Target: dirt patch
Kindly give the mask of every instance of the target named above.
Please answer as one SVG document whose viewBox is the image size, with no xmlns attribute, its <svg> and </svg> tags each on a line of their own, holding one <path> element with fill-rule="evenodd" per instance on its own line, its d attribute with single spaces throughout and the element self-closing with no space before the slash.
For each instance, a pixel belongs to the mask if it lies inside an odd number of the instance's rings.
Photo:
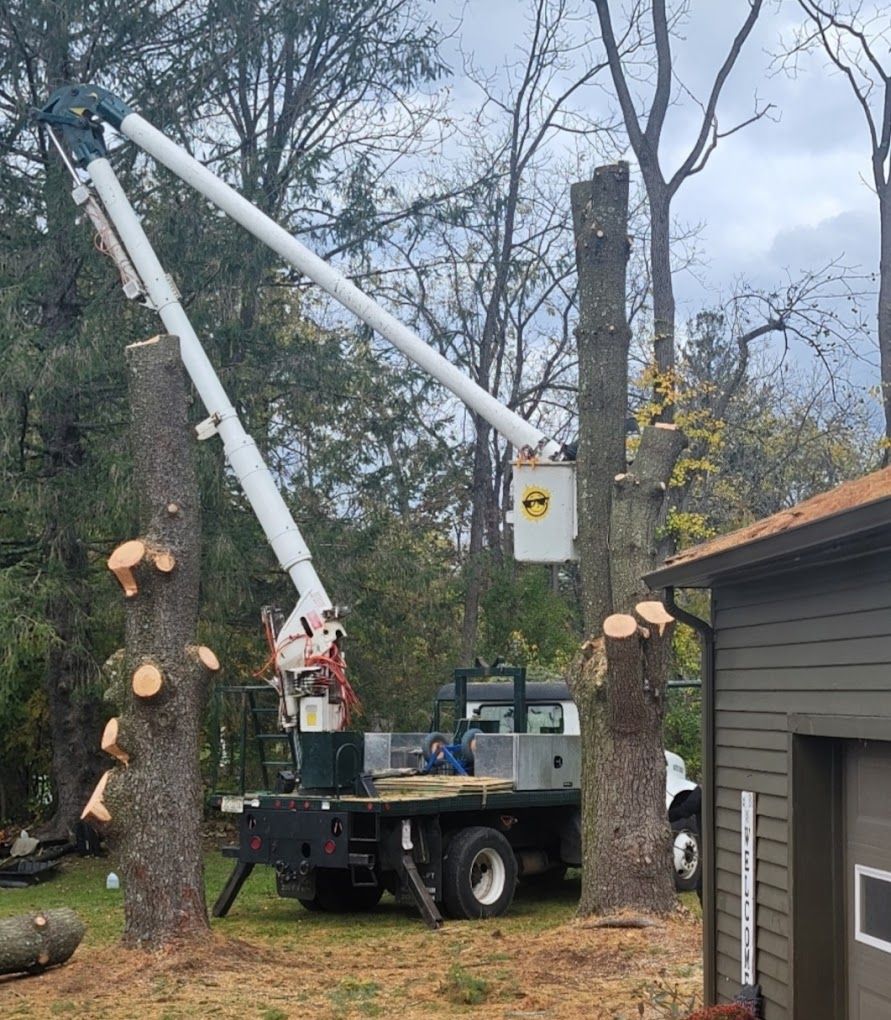
<svg viewBox="0 0 891 1020">
<path fill-rule="evenodd" d="M 700 922 L 683 910 L 670 919 L 646 929 L 596 929 L 577 919 L 544 931 L 509 930 L 498 922 L 452 922 L 440 933 L 428 933 L 408 916 L 403 927 L 385 932 L 363 929 L 358 920 L 354 939 L 348 929 L 335 933 L 326 929 L 324 918 L 304 926 L 286 945 L 260 944 L 213 934 L 186 946 L 154 954 L 111 947 L 81 948 L 67 965 L 37 977 L 0 979 L 0 1014 L 5 1017 L 150 1018 L 234 1017 L 262 1020 L 341 1020 L 376 1016 L 415 1020 L 457 1015 L 516 1020 L 650 1020 L 671 1015 L 652 1004 L 652 989 L 660 983 L 688 996 L 701 988 Z"/>
</svg>

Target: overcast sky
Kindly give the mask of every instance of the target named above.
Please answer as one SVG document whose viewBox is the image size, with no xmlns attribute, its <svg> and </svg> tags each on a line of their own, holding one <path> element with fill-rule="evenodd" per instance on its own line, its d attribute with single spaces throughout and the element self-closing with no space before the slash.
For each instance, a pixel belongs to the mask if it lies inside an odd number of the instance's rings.
<svg viewBox="0 0 891 1020">
<path fill-rule="evenodd" d="M 698 271 L 699 280 L 688 273 L 678 274 L 677 287 L 681 317 L 712 301 L 740 275 L 762 284 L 843 255 L 847 263 L 870 273 L 878 268 L 877 200 L 866 184 L 870 173 L 865 120 L 846 83 L 828 69 L 821 53 L 804 60 L 796 79 L 770 66 L 784 36 L 789 37 L 801 11 L 793 0 L 782 3 L 766 0 L 764 11 L 724 91 L 718 119 L 723 128 L 751 116 L 755 96 L 774 105 L 773 115 L 722 141 L 705 170 L 684 184 L 673 205 L 676 219 L 688 225 L 703 223 L 699 246 L 707 264 Z M 682 38 L 672 42 L 679 79 L 698 97 L 704 98 L 731 40 L 748 13 L 748 0 L 693 0 Z M 445 23 L 463 11 L 463 21 L 457 32 L 464 48 L 473 52 L 478 65 L 493 68 L 515 59 L 523 38 L 528 0 L 439 0 L 435 14 Z M 699 110 L 686 99 L 669 112 L 663 152 L 667 171 L 676 167 L 695 135 Z M 458 102 L 464 94 L 459 57 L 449 50 L 456 76 L 452 86 Z M 597 27 L 593 3 L 589 3 L 591 32 Z M 578 10 L 586 11 L 585 0 L 580 0 Z"/>
</svg>

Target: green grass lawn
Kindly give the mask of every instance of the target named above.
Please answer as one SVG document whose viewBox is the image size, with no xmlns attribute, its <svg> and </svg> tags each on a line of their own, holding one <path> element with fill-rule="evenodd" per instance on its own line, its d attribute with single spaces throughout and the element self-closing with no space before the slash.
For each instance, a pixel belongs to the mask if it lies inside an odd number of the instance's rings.
<svg viewBox="0 0 891 1020">
<path fill-rule="evenodd" d="M 310 929 L 314 938 L 328 938 L 341 944 L 351 939 L 364 939 L 372 930 L 382 935 L 412 925 L 423 926 L 418 913 L 411 907 L 398 904 L 386 894 L 378 907 L 356 924 L 356 917 L 306 912 L 297 901 L 278 897 L 272 868 L 257 867 L 247 881 L 226 918 L 212 920 L 213 927 L 221 933 L 250 940 L 273 940 L 284 947 L 299 940 Z M 123 890 L 106 890 L 106 874 L 116 869 L 113 858 L 81 858 L 68 856 L 45 881 L 25 889 L 0 889 L 0 917 L 60 907 L 74 908 L 88 926 L 83 946 L 105 946 L 120 937 L 123 929 Z M 535 931 L 559 925 L 573 916 L 579 893 L 578 874 L 571 876 L 556 889 L 544 890 L 519 888 L 511 910 L 501 921 L 509 929 Z M 233 862 L 212 849 L 205 856 L 207 901 L 210 908 L 228 878 Z"/>
</svg>

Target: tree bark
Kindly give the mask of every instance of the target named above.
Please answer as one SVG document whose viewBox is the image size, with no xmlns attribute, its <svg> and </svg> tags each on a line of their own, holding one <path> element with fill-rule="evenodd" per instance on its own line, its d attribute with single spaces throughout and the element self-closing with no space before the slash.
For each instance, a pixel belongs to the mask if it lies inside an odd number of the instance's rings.
<svg viewBox="0 0 891 1020">
<path fill-rule="evenodd" d="M 668 505 L 668 486 L 677 458 L 686 444 L 685 436 L 675 426 L 661 423 L 643 429 L 635 458 L 631 466 L 613 479 L 609 528 L 611 559 L 610 565 L 614 605 L 616 609 L 627 609 L 638 601 L 650 597 L 641 577 L 657 566 L 659 558 L 659 533 L 664 523 Z"/>
<path fill-rule="evenodd" d="M 187 397 L 177 337 L 163 336 L 126 348 L 130 377 L 131 431 L 142 538 L 148 554 L 132 569 L 138 592 L 126 600 L 126 651 L 121 675 L 127 680 L 115 688 L 120 701 L 113 752 L 118 763 L 105 790 L 104 804 L 110 813 L 109 838 L 121 861 L 125 914 L 124 944 L 152 948 L 182 936 L 204 932 L 208 928 L 201 847 L 202 789 L 199 765 L 199 743 L 202 717 L 208 694 L 209 667 L 194 652 L 198 609 L 200 517 L 192 435 L 186 420 Z M 148 673 L 152 666 L 163 680 L 151 697 L 131 679 Z M 163 569 L 170 563 L 158 553 L 172 554 L 174 569 Z"/>
<path fill-rule="evenodd" d="M 657 373 L 655 398 L 663 406 L 655 419 L 671 423 L 674 415 L 673 400 L 663 387 L 671 382 L 669 377 L 675 365 L 674 345 L 676 311 L 671 267 L 670 234 L 670 198 L 666 186 L 659 175 L 650 173 L 647 185 L 651 214 L 650 258 L 653 307 L 653 347 L 654 365 Z"/>
<path fill-rule="evenodd" d="M 664 805 L 665 767 L 662 738 L 665 668 L 672 628 L 638 626 L 635 617 L 615 613 L 604 622 L 604 636 L 587 643 L 571 669 L 570 682 L 582 721 L 582 887 L 578 911 L 582 916 L 626 909 L 662 914 L 671 912 L 676 904 L 671 863 L 670 837 Z"/>
<path fill-rule="evenodd" d="M 39 973 L 46 969 L 63 963 L 71 957 L 84 935 L 85 925 L 74 911 L 67 908 L 60 908 L 37 913 L 16 916 L 0 919 L 0 975 L 23 972 Z"/>
<path fill-rule="evenodd" d="M 592 181 L 573 184 L 571 193 L 578 271 L 579 318 L 576 333 L 580 366 L 578 406 L 579 417 L 578 480 L 578 549 L 584 568 L 582 575 L 582 608 L 586 633 L 597 633 L 604 618 L 612 612 L 613 601 L 610 577 L 610 544 L 605 538 L 611 500 L 610 487 L 602 482 L 624 471 L 630 330 L 626 318 L 625 291 L 629 246 L 627 233 L 629 174 L 626 162 L 598 168 Z"/>
<path fill-rule="evenodd" d="M 880 356 L 880 368 L 886 444 L 882 463 L 888 465 L 891 461 L 891 185 L 886 184 L 879 192 L 880 218 L 880 262 L 878 308 L 878 337 Z"/>
<path fill-rule="evenodd" d="M 662 424 L 645 428 L 632 466 L 626 467 L 625 442 L 628 366 L 628 333 L 625 315 L 625 269 L 627 261 L 627 167 L 602 167 L 591 185 L 573 188 L 580 301 L 579 343 L 580 443 L 578 470 L 580 564 L 585 628 L 591 636 L 567 676 L 579 712 L 582 743 L 582 821 L 583 877 L 579 911 L 583 915 L 629 907 L 662 914 L 674 908 L 675 898 L 665 806 L 665 767 L 662 724 L 671 635 L 670 616 L 656 608 L 640 577 L 655 565 L 668 481 L 685 440 L 675 426 Z M 631 607 L 645 599 L 637 616 L 630 616 Z"/>
</svg>

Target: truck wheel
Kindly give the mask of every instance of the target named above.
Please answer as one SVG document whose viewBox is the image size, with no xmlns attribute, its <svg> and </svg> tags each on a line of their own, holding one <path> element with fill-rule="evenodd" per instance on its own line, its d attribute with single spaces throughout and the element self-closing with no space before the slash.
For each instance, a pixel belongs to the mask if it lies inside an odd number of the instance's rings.
<svg viewBox="0 0 891 1020">
<path fill-rule="evenodd" d="M 348 873 L 330 869 L 317 869 L 315 874 L 316 882 L 316 894 L 313 900 L 300 899 L 301 904 L 310 911 L 320 911 L 330 913 L 341 913 L 362 912 L 374 909 L 384 892 L 382 886 L 352 886 Z"/>
<path fill-rule="evenodd" d="M 471 827 L 457 832 L 452 839 L 443 863 L 443 905 L 448 916 L 459 919 L 474 919 L 502 916 L 512 903 L 517 877 L 517 864 L 511 847 L 503 835 L 489 827 Z"/>
<path fill-rule="evenodd" d="M 673 848 L 673 860 L 675 871 L 675 886 L 678 891 L 692 891 L 700 888 L 702 877 L 702 860 L 699 818 L 694 815 L 672 822 Z"/>
</svg>

